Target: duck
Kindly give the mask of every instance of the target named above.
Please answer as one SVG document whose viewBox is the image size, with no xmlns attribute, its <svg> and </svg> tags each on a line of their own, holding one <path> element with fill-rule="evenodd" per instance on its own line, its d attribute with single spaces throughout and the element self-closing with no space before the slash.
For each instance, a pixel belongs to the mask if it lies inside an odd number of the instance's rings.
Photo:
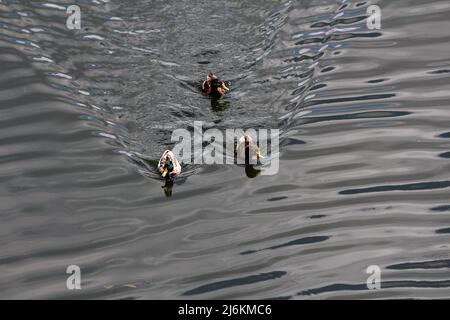
<svg viewBox="0 0 450 320">
<path fill-rule="evenodd" d="M 248 135 L 244 135 L 240 137 L 239 142 L 237 145 L 236 152 L 237 156 L 242 160 L 245 160 L 246 164 L 251 162 L 256 162 L 264 158 L 261 154 L 261 151 L 257 144 L 254 143 L 252 137 Z"/>
<path fill-rule="evenodd" d="M 230 90 L 227 86 L 224 81 L 220 80 L 217 76 L 211 73 L 210 72 L 207 76 L 206 80 L 203 81 L 201 87 L 202 91 L 206 93 L 212 97 L 217 99 L 222 97 L 224 94 Z"/>
<path fill-rule="evenodd" d="M 159 161 L 158 166 L 158 170 L 162 177 L 168 179 L 174 178 L 175 177 L 181 173 L 181 166 L 172 151 L 168 150 L 166 150 L 163 154 Z"/>
</svg>

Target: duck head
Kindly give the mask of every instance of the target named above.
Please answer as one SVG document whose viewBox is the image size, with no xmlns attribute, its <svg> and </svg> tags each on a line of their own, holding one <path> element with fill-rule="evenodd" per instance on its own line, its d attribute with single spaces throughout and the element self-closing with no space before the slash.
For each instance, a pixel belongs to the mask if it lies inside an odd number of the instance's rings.
<svg viewBox="0 0 450 320">
<path fill-rule="evenodd" d="M 173 172 L 174 168 L 174 165 L 172 161 L 168 158 L 166 158 L 166 162 L 164 166 L 164 170 L 162 174 L 162 177 L 166 177 L 167 174 Z"/>
</svg>

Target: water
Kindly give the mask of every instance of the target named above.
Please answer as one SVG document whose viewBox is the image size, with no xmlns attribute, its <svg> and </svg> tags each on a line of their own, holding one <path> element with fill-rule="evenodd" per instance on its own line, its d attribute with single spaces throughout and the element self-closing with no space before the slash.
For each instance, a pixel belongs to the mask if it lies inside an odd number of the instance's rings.
<svg viewBox="0 0 450 320">
<path fill-rule="evenodd" d="M 359 2 L 343 1 L 119 1 L 93 0 L 48 2 L 44 1 L 2 0 L 0 6 L 0 298 L 85 299 L 214 299 L 431 298 L 449 298 L 450 234 L 449 170 L 450 146 L 449 112 L 450 42 L 450 2 L 392 1 Z M 172 197 L 166 197 L 154 166 L 164 150 L 172 147 L 171 132 L 178 128 L 192 129 L 194 120 L 203 122 L 204 128 L 280 128 L 280 170 L 277 175 L 248 178 L 240 165 L 187 165 L 172 189 Z M 211 70 L 232 83 L 232 91 L 216 104 L 199 92 L 196 85 Z M 81 7 L 82 30 L 67 30 L 65 8 L 75 2 Z M 66 266 L 74 264 L 81 267 L 82 290 L 66 290 Z M 367 7 L 373 3 L 381 7 L 381 30 L 367 29 Z M 381 290 L 368 291 L 366 268 L 377 264 L 381 270 Z"/>
</svg>

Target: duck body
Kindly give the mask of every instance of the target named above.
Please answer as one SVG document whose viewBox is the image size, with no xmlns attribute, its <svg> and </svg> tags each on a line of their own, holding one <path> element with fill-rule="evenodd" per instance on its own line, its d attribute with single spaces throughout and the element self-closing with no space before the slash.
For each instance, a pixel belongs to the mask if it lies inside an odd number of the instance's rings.
<svg viewBox="0 0 450 320">
<path fill-rule="evenodd" d="M 259 149 L 258 145 L 253 142 L 252 138 L 248 135 L 243 135 L 245 136 L 241 136 L 237 145 L 236 150 L 237 157 L 242 160 L 245 160 L 246 163 L 255 162 L 255 163 L 261 159 L 261 158 L 265 158 L 261 155 L 260 147 Z"/>
<path fill-rule="evenodd" d="M 202 91 L 206 93 L 212 97 L 217 99 L 223 96 L 226 92 L 230 90 L 226 85 L 224 81 L 220 80 L 217 76 L 211 73 L 209 73 L 205 81 L 204 80 L 201 86 L 202 90 Z"/>
<path fill-rule="evenodd" d="M 168 179 L 173 178 L 181 173 L 181 166 L 172 151 L 168 150 L 166 150 L 163 154 L 159 161 L 158 166 L 158 170 L 162 177 Z"/>
</svg>

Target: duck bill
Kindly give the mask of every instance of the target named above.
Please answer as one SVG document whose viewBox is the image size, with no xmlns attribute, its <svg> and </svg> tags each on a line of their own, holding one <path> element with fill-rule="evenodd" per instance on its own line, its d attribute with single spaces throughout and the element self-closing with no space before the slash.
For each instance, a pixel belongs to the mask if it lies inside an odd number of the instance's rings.
<svg viewBox="0 0 450 320">
<path fill-rule="evenodd" d="M 229 91 L 230 89 L 225 85 L 226 84 L 222 82 L 221 87 L 225 92 Z"/>
<path fill-rule="evenodd" d="M 256 151 L 256 155 L 259 160 L 260 158 L 263 159 L 266 157 L 262 156 L 260 149 L 258 148 Z"/>
<path fill-rule="evenodd" d="M 164 169 L 164 172 L 162 173 L 162 177 L 165 177 L 167 175 L 168 171 L 167 169 Z"/>
</svg>

